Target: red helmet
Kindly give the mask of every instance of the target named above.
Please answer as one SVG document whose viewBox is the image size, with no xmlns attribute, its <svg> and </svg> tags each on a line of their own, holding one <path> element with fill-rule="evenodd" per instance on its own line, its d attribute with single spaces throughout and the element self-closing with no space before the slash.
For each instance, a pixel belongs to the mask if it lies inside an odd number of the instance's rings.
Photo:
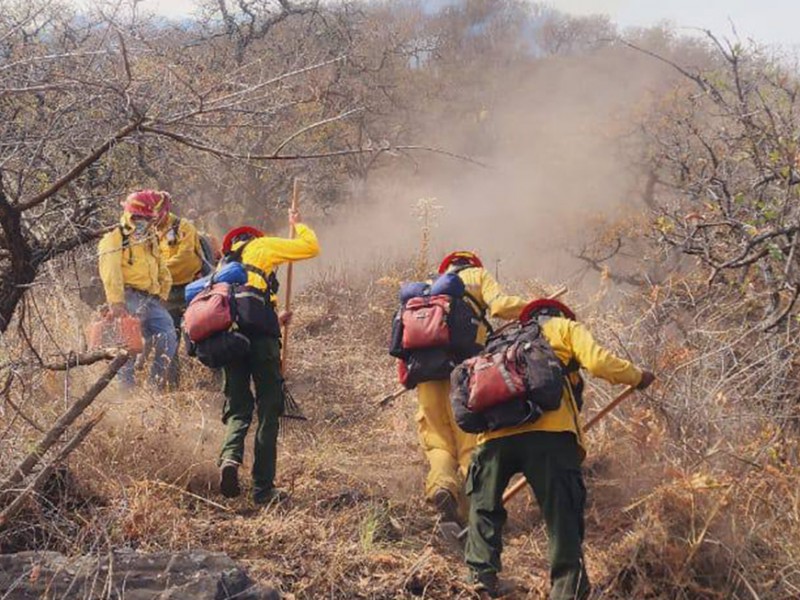
<svg viewBox="0 0 800 600">
<path fill-rule="evenodd" d="M 253 227 L 247 226 L 242 226 L 230 230 L 224 237 L 222 245 L 222 253 L 227 254 L 230 252 L 232 247 L 235 242 L 264 236 L 263 232 Z"/>
<path fill-rule="evenodd" d="M 161 219 L 169 213 L 171 205 L 171 197 L 169 193 L 164 191 L 148 190 L 139 190 L 128 195 L 126 199 L 121 203 L 124 211 L 134 216 L 139 216 L 154 219 Z"/>
<path fill-rule="evenodd" d="M 484 267 L 478 256 L 472 252 L 468 251 L 456 251 L 447 255 L 442 261 L 438 270 L 439 274 L 444 274 L 453 262 L 465 262 L 474 267 Z"/>
<path fill-rule="evenodd" d="M 538 314 L 552 316 L 562 316 L 571 320 L 576 320 L 576 316 L 574 312 L 564 304 L 557 300 L 544 298 L 532 301 L 523 308 L 520 315 L 519 320 L 524 323 L 530 320 L 534 315 Z"/>
</svg>

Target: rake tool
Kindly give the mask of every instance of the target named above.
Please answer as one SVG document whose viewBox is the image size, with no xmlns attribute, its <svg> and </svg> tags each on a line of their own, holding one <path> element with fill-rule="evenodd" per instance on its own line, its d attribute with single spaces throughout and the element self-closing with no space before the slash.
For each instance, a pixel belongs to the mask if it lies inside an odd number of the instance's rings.
<svg viewBox="0 0 800 600">
<path fill-rule="evenodd" d="M 296 427 L 300 426 L 305 422 L 310 421 L 303 412 L 300 406 L 294 398 L 284 380 L 282 386 L 282 390 L 284 401 L 284 409 L 283 413 L 279 418 L 279 436 L 285 432 L 294 431 Z"/>
<path fill-rule="evenodd" d="M 293 425 L 308 421 L 301 408 L 289 390 L 285 380 L 282 383 L 282 391 L 284 398 L 284 410 L 279 419 L 279 433 L 293 429 Z M 281 363 L 281 369 L 282 375 L 286 373 L 288 365 L 289 324 L 287 322 L 283 328 Z M 285 310 L 290 312 L 291 308 L 292 283 L 293 279 L 293 263 L 289 262 L 287 270 Z M 300 192 L 300 180 L 295 178 L 293 183 L 292 206 L 293 211 L 297 209 Z M 295 233 L 294 226 L 290 224 L 289 229 L 289 239 L 294 238 Z"/>
</svg>

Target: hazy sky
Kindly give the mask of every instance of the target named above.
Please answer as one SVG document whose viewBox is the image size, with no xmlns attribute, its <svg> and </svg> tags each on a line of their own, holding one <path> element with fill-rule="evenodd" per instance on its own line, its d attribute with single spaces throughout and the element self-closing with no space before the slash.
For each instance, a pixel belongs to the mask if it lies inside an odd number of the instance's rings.
<svg viewBox="0 0 800 600">
<path fill-rule="evenodd" d="M 614 21 L 623 26 L 651 25 L 663 20 L 669 20 L 680 26 L 709 28 L 718 33 L 725 35 L 731 32 L 729 20 L 733 20 L 741 37 L 746 38 L 751 37 L 759 42 L 780 44 L 788 46 L 800 46 L 800 0 L 549 0 L 548 4 L 566 12 L 583 14 L 602 13 L 609 14 Z M 179 16 L 187 14 L 194 5 L 194 0 L 143 0 L 142 7 L 169 16 Z"/>
</svg>

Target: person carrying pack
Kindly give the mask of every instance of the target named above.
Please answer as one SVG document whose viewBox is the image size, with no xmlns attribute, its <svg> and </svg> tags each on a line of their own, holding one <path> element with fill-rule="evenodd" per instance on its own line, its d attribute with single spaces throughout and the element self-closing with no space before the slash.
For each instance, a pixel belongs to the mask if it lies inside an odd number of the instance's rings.
<svg viewBox="0 0 800 600">
<path fill-rule="evenodd" d="M 494 277 L 484 267 L 476 254 L 466 251 L 456 251 L 445 257 L 439 267 L 439 276 L 455 277 L 463 286 L 463 296 L 451 296 L 446 302 L 456 307 L 455 313 L 451 313 L 449 334 L 456 333 L 456 348 L 445 348 L 434 346 L 403 354 L 396 351 L 403 342 L 393 339 L 393 355 L 405 356 L 401 361 L 401 379 L 407 387 L 416 387 L 419 408 L 416 417 L 420 444 L 430 465 L 425 486 L 425 498 L 436 507 L 443 521 L 462 523 L 466 510 L 466 499 L 463 482 L 477 437 L 461 430 L 455 422 L 449 399 L 450 389 L 450 372 L 458 362 L 479 352 L 489 330 L 484 315 L 509 320 L 517 318 L 525 303 L 521 297 L 505 295 Z M 411 320 L 421 308 L 406 305 L 396 318 Z M 435 294 L 419 301 L 422 306 L 427 302 L 432 305 L 441 304 Z M 465 320 L 470 323 L 463 326 L 462 306 L 470 310 Z M 464 331 L 471 331 L 472 338 L 465 343 L 461 337 Z M 453 282 L 446 277 L 441 283 L 446 287 L 452 286 Z M 396 321 L 393 328 L 393 338 L 397 338 L 399 328 Z"/>
<path fill-rule="evenodd" d="M 162 212 L 157 225 L 159 234 L 161 252 L 172 278 L 172 286 L 166 302 L 166 308 L 172 318 L 176 332 L 178 346 L 180 346 L 180 334 L 181 322 L 186 306 L 184 298 L 186 286 L 199 277 L 209 274 L 216 263 L 209 264 L 209 258 L 205 256 L 200 234 L 195 226 L 190 220 L 176 216 L 168 208 Z M 171 386 L 177 387 L 179 376 L 179 356 L 177 352 L 170 365 L 168 379 Z"/>
<path fill-rule="evenodd" d="M 139 319 L 145 343 L 151 345 L 155 353 L 149 379 L 152 386 L 163 387 L 166 383 L 167 373 L 177 347 L 177 337 L 172 319 L 162 304 L 168 299 L 173 280 L 160 251 L 156 225 L 159 218 L 169 211 L 170 197 L 167 192 L 152 190 L 140 190 L 130 194 L 122 203 L 123 211 L 119 226 L 103 236 L 98 245 L 98 267 L 107 302 L 113 317 L 131 314 Z M 122 387 L 131 388 L 134 383 L 134 360 L 132 357 L 118 373 Z"/>
<path fill-rule="evenodd" d="M 225 437 L 219 457 L 221 493 L 228 498 L 241 494 L 238 471 L 243 459 L 245 438 L 256 409 L 257 417 L 252 474 L 253 484 L 252 497 L 255 504 L 267 504 L 286 495 L 274 486 L 277 452 L 278 418 L 284 410 L 283 382 L 280 360 L 280 326 L 289 321 L 291 313 L 283 311 L 279 316 L 276 311 L 278 286 L 275 270 L 280 264 L 312 258 L 319 254 L 318 240 L 313 230 L 301 222 L 299 212 L 289 209 L 289 220 L 297 236 L 291 239 L 265 236 L 256 228 L 242 227 L 229 231 L 223 242 L 223 262 L 240 262 L 247 273 L 246 285 L 232 285 L 233 295 L 228 297 L 235 305 L 238 333 L 246 336 L 250 346 L 241 358 L 223 366 L 225 403 L 222 420 L 226 427 Z"/>
<path fill-rule="evenodd" d="M 452 371 L 450 399 L 456 422 L 462 430 L 471 433 L 483 433 L 535 421 L 546 411 L 559 408 L 565 376 L 570 376 L 575 397 L 580 408 L 583 385 L 576 360 L 563 366 L 542 333 L 538 320 L 531 319 L 524 322 L 511 323 L 489 336 L 484 350 L 478 355 L 462 362 Z"/>
<path fill-rule="evenodd" d="M 582 550 L 586 493 L 581 471 L 585 448 L 580 421 L 580 368 L 613 384 L 624 384 L 644 389 L 655 379 L 652 373 L 639 369 L 598 345 L 586 327 L 576 321 L 574 313 L 558 300 L 543 299 L 532 302 L 521 311 L 520 323 L 488 340 L 486 352 L 461 365 L 453 372 L 453 403 L 457 412 L 471 404 L 473 414 L 467 421 L 470 430 L 481 429 L 466 481 L 470 504 L 467 542 L 465 556 L 475 590 L 495 598 L 510 592 L 496 577 L 501 568 L 502 530 L 507 515 L 501 498 L 514 473 L 522 472 L 532 487 L 546 525 L 549 541 L 551 591 L 550 600 L 584 600 L 591 593 Z M 498 381 L 496 375 L 503 368 L 508 376 L 508 385 Z M 488 372 L 482 379 L 479 368 Z"/>
</svg>

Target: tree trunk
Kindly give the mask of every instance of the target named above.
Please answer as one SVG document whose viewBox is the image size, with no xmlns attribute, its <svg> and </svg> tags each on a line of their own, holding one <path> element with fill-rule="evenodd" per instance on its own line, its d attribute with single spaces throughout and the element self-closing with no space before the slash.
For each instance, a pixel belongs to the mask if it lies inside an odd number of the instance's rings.
<svg viewBox="0 0 800 600">
<path fill-rule="evenodd" d="M 23 234 L 21 214 L 18 209 L 10 204 L 4 190 L 0 175 L 0 225 L 3 235 L 3 249 L 8 253 L 4 258 L 5 263 L 0 274 L 0 332 L 5 332 L 9 325 L 17 305 L 23 296 L 28 285 L 34 281 L 36 274 L 36 270 L 33 264 L 31 249 Z"/>
</svg>

